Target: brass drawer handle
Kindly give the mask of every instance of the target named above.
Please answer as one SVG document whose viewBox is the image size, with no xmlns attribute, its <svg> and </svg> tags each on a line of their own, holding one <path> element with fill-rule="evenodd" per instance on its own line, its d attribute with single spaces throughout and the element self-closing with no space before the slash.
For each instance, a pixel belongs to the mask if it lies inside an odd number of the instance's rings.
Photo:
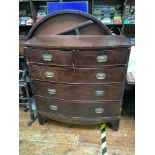
<svg viewBox="0 0 155 155">
<path fill-rule="evenodd" d="M 53 95 L 56 94 L 56 89 L 54 89 L 48 88 L 48 93 Z"/>
<path fill-rule="evenodd" d="M 97 56 L 97 62 L 106 62 L 108 58 L 107 59 L 107 55 L 99 55 L 101 56 Z"/>
<path fill-rule="evenodd" d="M 53 78 L 54 76 L 54 72 L 45 71 L 47 72 L 44 73 L 45 77 L 49 78 Z"/>
<path fill-rule="evenodd" d="M 96 73 L 96 78 L 99 80 L 107 78 L 106 77 L 106 73 Z"/>
<path fill-rule="evenodd" d="M 52 61 L 52 55 L 50 54 L 44 54 L 43 53 L 42 58 L 44 61 L 49 61 L 47 62 Z"/>
<path fill-rule="evenodd" d="M 49 108 L 50 109 L 54 111 L 57 111 L 58 110 L 58 106 L 56 105 L 50 105 Z"/>
<path fill-rule="evenodd" d="M 104 95 L 104 91 L 100 90 L 96 90 L 98 91 L 95 91 L 95 95 L 98 96 L 103 96 Z"/>
<path fill-rule="evenodd" d="M 100 114 L 104 112 L 104 109 L 102 108 L 95 108 L 95 113 Z"/>
</svg>

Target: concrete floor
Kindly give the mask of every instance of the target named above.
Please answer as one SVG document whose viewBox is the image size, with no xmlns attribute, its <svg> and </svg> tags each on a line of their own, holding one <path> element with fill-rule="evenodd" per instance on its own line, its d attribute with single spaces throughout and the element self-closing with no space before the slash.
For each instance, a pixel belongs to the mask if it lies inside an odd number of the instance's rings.
<svg viewBox="0 0 155 155">
<path fill-rule="evenodd" d="M 53 121 L 49 121 L 44 126 L 39 125 L 38 120 L 33 123 L 31 127 L 27 127 L 27 121 L 29 117 L 28 112 L 27 113 L 22 110 L 24 109 L 20 107 L 20 120 L 19 124 L 20 130 L 20 155 L 101 155 L 101 146 L 100 139 L 101 135 L 98 126 L 86 126 L 72 125 L 60 123 Z M 122 116 L 120 123 L 120 127 L 118 132 L 113 131 L 109 128 L 106 129 L 107 139 L 107 145 L 108 155 L 134 155 L 135 149 L 135 132 L 134 127 L 135 129 L 134 121 L 135 123 L 134 117 Z"/>
</svg>

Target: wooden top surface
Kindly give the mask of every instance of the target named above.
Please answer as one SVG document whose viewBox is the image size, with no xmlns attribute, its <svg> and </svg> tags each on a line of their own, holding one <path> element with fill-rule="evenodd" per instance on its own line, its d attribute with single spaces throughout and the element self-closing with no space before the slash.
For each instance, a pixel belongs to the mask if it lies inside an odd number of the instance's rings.
<svg viewBox="0 0 155 155">
<path fill-rule="evenodd" d="M 122 47 L 130 47 L 130 43 L 128 39 L 124 36 L 120 35 L 53 35 L 49 36 L 45 35 L 47 36 L 37 36 L 25 42 L 24 45 L 27 47 L 43 48 L 60 49 L 88 49 L 105 48 Z"/>
</svg>

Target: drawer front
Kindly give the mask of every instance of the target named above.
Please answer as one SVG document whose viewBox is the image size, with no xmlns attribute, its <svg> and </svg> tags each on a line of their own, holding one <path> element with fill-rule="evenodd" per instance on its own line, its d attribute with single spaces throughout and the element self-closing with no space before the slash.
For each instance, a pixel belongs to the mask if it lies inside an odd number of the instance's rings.
<svg viewBox="0 0 155 155">
<path fill-rule="evenodd" d="M 53 100 L 42 98 L 35 98 L 35 102 L 37 107 L 37 110 L 51 114 L 66 116 L 75 117 L 81 117 L 92 118 L 103 117 L 120 116 L 121 101 L 113 101 L 95 102 L 90 103 L 82 102 L 69 102 Z"/>
<path fill-rule="evenodd" d="M 81 69 L 65 68 L 56 67 L 42 66 L 41 66 L 30 66 L 29 69 L 29 73 L 32 78 L 38 80 L 53 82 L 64 83 L 96 83 L 115 82 L 123 82 L 126 72 L 126 67 L 108 67 L 93 69 L 95 68 L 89 69 L 85 68 Z"/>
<path fill-rule="evenodd" d="M 68 51 L 54 50 L 46 50 L 36 49 L 32 49 L 26 48 L 25 51 L 26 58 L 27 64 L 41 64 L 50 65 L 67 66 L 71 66 L 72 64 L 72 51 Z"/>
<path fill-rule="evenodd" d="M 123 89 L 123 85 L 118 85 L 120 84 L 114 85 L 102 85 L 104 84 L 96 85 L 68 85 L 58 84 L 54 84 L 43 82 L 33 82 L 32 85 L 33 94 L 36 95 L 47 97 L 54 99 L 74 100 L 120 100 L 122 97 Z"/>
<path fill-rule="evenodd" d="M 97 66 L 114 65 L 121 65 L 126 64 L 128 63 L 129 55 L 130 50 L 128 49 L 119 49 L 121 50 L 115 49 L 117 50 L 111 50 L 95 51 L 80 51 L 76 53 L 75 63 L 78 67 L 89 66 L 87 67 Z"/>
</svg>

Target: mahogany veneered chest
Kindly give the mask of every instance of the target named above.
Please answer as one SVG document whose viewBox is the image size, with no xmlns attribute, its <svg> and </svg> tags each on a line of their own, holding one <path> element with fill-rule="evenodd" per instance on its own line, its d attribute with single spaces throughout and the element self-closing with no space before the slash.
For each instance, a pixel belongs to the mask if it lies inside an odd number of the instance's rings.
<svg viewBox="0 0 155 155">
<path fill-rule="evenodd" d="M 91 16 L 87 16 L 83 13 L 76 12 L 75 21 L 69 22 L 71 17 L 75 15 L 73 11 L 68 12 L 62 12 L 54 15 L 51 15 L 39 23 L 31 31 L 28 39 L 24 46 L 25 56 L 29 74 L 31 78 L 31 84 L 33 96 L 35 100 L 39 121 L 42 125 L 47 117 L 61 122 L 77 124 L 98 124 L 103 122 L 107 122 L 111 123 L 114 130 L 118 130 L 119 123 L 121 112 L 122 100 L 124 88 L 124 83 L 130 51 L 130 47 L 128 39 L 123 36 L 111 35 L 109 31 L 103 26 L 103 27 Z M 59 28 L 51 28 L 54 21 L 58 24 L 55 18 L 61 19 L 65 18 L 65 14 L 67 17 L 64 21 L 68 18 L 68 23 Z M 84 30 L 86 22 L 88 27 L 90 26 L 90 31 Z M 64 14 L 64 18 L 60 18 L 60 14 Z M 79 26 L 82 21 L 83 27 Z M 90 32 L 93 27 L 92 34 Z M 57 30 L 61 28 L 61 31 Z M 49 33 L 46 33 L 48 29 Z"/>
</svg>

